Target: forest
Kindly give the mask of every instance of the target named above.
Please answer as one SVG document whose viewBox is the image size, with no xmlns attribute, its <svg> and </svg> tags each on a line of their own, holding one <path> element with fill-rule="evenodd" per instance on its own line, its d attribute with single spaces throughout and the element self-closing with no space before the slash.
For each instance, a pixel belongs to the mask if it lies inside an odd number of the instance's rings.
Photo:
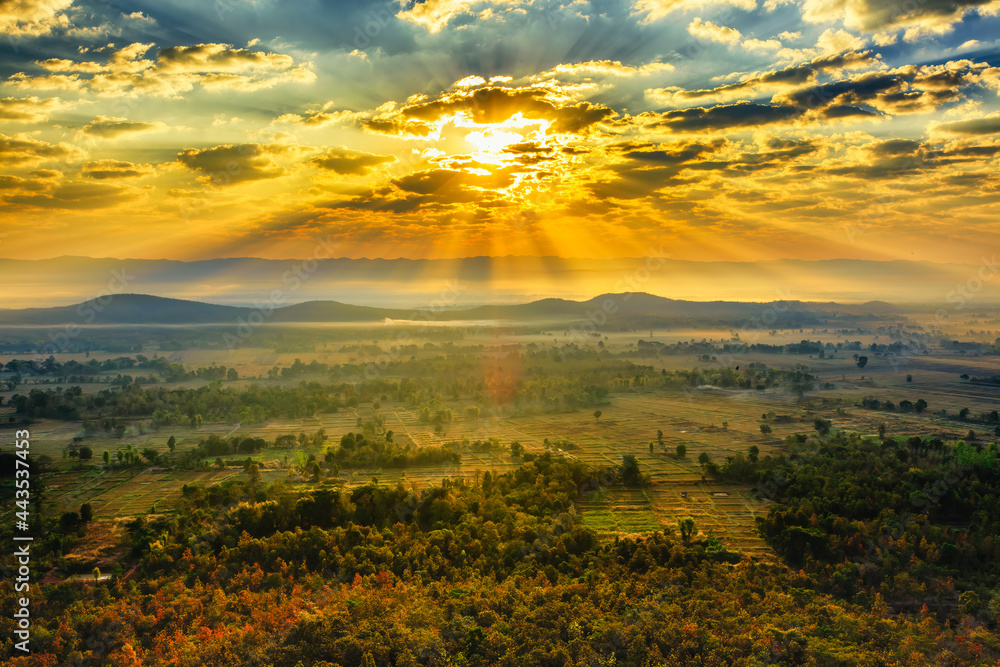
<svg viewBox="0 0 1000 667">
<path fill-rule="evenodd" d="M 962 446 L 940 451 L 914 443 L 879 442 L 840 432 L 793 443 L 787 456 L 764 457 L 740 471 L 777 500 L 760 524 L 768 539 L 793 567 L 743 558 L 714 539 L 684 528 L 602 542 L 579 522 L 573 504 L 583 493 L 624 484 L 624 464 L 599 471 L 547 453 L 528 459 L 512 473 L 484 475 L 478 484 L 457 478 L 424 489 L 371 485 L 300 491 L 281 482 L 265 485 L 251 478 L 210 487 L 186 486 L 181 512 L 131 520 L 122 539 L 138 566 L 138 575 L 89 586 L 42 586 L 32 656 L 7 659 L 11 666 L 71 664 L 154 665 L 527 665 L 531 666 L 700 664 L 709 665 L 863 665 L 990 664 L 1000 657 L 996 629 L 1000 598 L 987 583 L 996 576 L 992 536 L 997 534 L 996 450 Z M 51 562 L 78 537 L 77 521 L 56 525 L 37 555 Z M 919 472 L 905 467 L 911 456 L 934 462 Z M 737 474 L 740 460 L 719 467 L 719 474 Z M 3 605 L 13 605 L 11 590 L 4 588 Z"/>
</svg>

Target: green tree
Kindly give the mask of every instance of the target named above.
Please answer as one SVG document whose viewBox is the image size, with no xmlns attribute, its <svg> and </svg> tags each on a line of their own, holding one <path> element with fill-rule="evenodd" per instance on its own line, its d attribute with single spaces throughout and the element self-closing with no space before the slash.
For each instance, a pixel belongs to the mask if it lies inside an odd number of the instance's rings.
<svg viewBox="0 0 1000 667">
<path fill-rule="evenodd" d="M 172 453 L 174 453 L 176 445 L 176 437 L 173 435 L 171 435 L 168 440 L 167 443 L 168 450 Z"/>
<path fill-rule="evenodd" d="M 80 516 L 82 522 L 87 523 L 93 521 L 93 511 L 92 507 L 90 503 L 83 503 L 80 508 L 79 512 Z"/>
<path fill-rule="evenodd" d="M 226 376 L 228 381 L 235 381 L 239 379 L 238 371 L 234 368 L 229 368 Z"/>
<path fill-rule="evenodd" d="M 643 482 L 637 458 L 633 455 L 627 454 L 623 456 L 623 461 L 621 471 L 623 483 L 629 486 L 640 486 Z"/>
<path fill-rule="evenodd" d="M 109 451 L 105 450 L 103 453 L 103 459 L 106 466 L 108 466 L 110 462 L 110 455 Z"/>
<path fill-rule="evenodd" d="M 751 445 L 748 449 L 748 460 L 752 463 L 757 463 L 759 458 L 759 454 L 760 450 L 756 445 Z"/>
<path fill-rule="evenodd" d="M 814 427 L 817 432 L 820 436 L 824 436 L 828 434 L 832 426 L 832 421 L 820 418 L 816 418 L 814 421 Z"/>
<path fill-rule="evenodd" d="M 686 458 L 687 449 L 685 444 L 681 443 L 676 446 L 676 454 L 677 458 Z"/>
<path fill-rule="evenodd" d="M 603 413 L 599 410 L 595 410 L 593 414 L 594 418 L 599 420 L 601 416 Z"/>
<path fill-rule="evenodd" d="M 692 517 L 688 516 L 678 518 L 678 527 L 683 541 L 687 543 L 695 533 L 695 523 Z"/>
<path fill-rule="evenodd" d="M 759 428 L 760 428 L 760 432 L 764 435 L 768 435 L 772 432 L 772 428 L 770 425 L 766 424 L 761 424 Z"/>
</svg>

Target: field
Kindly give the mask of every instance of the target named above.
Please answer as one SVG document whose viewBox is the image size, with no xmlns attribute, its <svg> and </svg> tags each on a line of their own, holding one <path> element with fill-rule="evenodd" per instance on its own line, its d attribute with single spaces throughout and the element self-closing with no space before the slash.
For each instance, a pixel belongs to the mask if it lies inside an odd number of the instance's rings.
<svg viewBox="0 0 1000 667">
<path fill-rule="evenodd" d="M 421 421 L 416 407 L 385 399 L 377 409 L 370 401 L 338 412 L 300 419 L 274 419 L 255 424 L 174 425 L 158 431 L 134 423 L 123 439 L 99 432 L 85 438 L 94 455 L 90 462 L 75 462 L 65 457 L 72 441 L 85 435 L 79 422 L 40 419 L 31 424 L 33 453 L 50 456 L 56 472 L 47 479 L 49 508 L 62 513 L 89 501 L 99 523 L 173 509 L 184 485 L 209 485 L 244 476 L 245 455 L 223 456 L 223 467 L 200 471 L 146 467 L 103 467 L 102 455 L 130 446 L 137 452 L 149 448 L 165 454 L 169 435 L 177 439 L 175 456 L 192 449 L 208 435 L 274 438 L 326 430 L 328 445 L 265 449 L 253 455 L 265 482 L 282 480 L 306 489 L 312 485 L 304 471 L 310 455 L 322 460 L 326 447 L 358 428 L 358 422 L 379 414 L 399 445 L 454 447 L 461 455 L 461 464 L 399 468 L 359 468 L 325 472 L 323 482 L 352 486 L 373 480 L 422 488 L 453 476 L 476 478 L 486 471 L 501 472 L 517 468 L 522 460 L 510 454 L 509 445 L 518 441 L 528 453 L 549 452 L 584 462 L 596 469 L 621 464 L 623 455 L 634 455 L 652 483 L 644 490 L 604 489 L 586 496 L 577 507 L 584 523 L 603 537 L 676 528 L 678 517 L 692 516 L 701 535 L 712 535 L 746 553 L 763 556 L 769 551 L 754 531 L 754 518 L 767 510 L 750 488 L 707 481 L 698 457 L 703 454 L 720 463 L 754 445 L 762 457 L 782 451 L 787 435 L 812 431 L 816 418 L 830 419 L 834 427 L 874 434 L 882 423 L 892 436 L 933 435 L 952 440 L 965 437 L 972 428 L 991 438 L 985 427 L 963 424 L 953 416 L 963 407 L 975 413 L 994 409 L 1000 401 L 1000 387 L 967 383 L 958 376 L 997 374 L 997 359 L 932 349 L 931 354 L 892 359 L 873 355 L 865 369 L 859 369 L 850 354 L 842 351 L 824 359 L 810 355 L 747 353 L 705 361 L 690 355 L 627 357 L 658 372 L 764 364 L 771 368 L 804 369 L 817 376 L 816 387 L 799 397 L 780 387 L 759 391 L 706 386 L 681 390 L 635 388 L 611 392 L 598 418 L 591 409 L 552 413 L 497 404 L 480 418 L 465 417 L 465 409 L 474 404 L 468 396 L 444 398 L 455 417 L 437 429 Z M 363 329 L 351 335 L 339 328 L 339 339 L 306 353 L 282 353 L 260 348 L 240 348 L 228 355 L 202 348 L 169 353 L 170 361 L 192 367 L 217 363 L 238 369 L 241 378 L 232 387 L 260 384 L 292 386 L 304 381 L 325 381 L 324 375 L 301 376 L 291 380 L 263 379 L 271 368 L 289 367 L 294 361 L 362 364 L 378 361 L 371 344 L 390 352 L 400 332 L 391 327 Z M 611 332 L 603 339 L 608 352 L 631 354 L 640 339 L 664 342 L 729 340 L 732 330 L 680 329 L 668 331 Z M 463 332 L 459 346 L 560 345 L 567 332 L 528 329 L 474 329 Z M 886 337 L 870 331 L 848 335 L 815 329 L 779 331 L 763 336 L 761 343 L 782 344 L 803 340 L 886 342 Z M 929 406 L 923 414 L 868 410 L 857 405 L 863 396 L 893 401 L 925 399 Z M 430 359 L 443 353 L 434 327 L 425 327 L 410 339 L 420 348 L 414 359 Z M 465 442 L 498 439 L 501 448 L 476 452 Z M 986 339 L 995 332 L 967 330 L 967 338 Z M 107 389 L 107 384 L 82 384 L 85 393 Z M 190 379 L 168 387 L 198 387 L 204 382 Z M 42 380 L 26 378 L 21 391 Z M 60 357 L 86 362 L 84 354 Z M 95 352 L 97 360 L 119 356 Z M 0 406 L 0 419 L 13 414 Z M 948 418 L 934 414 L 946 409 Z"/>
</svg>

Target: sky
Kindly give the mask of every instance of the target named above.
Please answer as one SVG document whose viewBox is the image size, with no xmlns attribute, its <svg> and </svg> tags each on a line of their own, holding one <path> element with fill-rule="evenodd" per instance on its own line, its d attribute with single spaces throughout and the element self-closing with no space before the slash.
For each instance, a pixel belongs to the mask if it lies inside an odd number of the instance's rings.
<svg viewBox="0 0 1000 667">
<path fill-rule="evenodd" d="M 81 0 L 0 0 L 0 258 L 42 259 L 66 255 L 194 260 L 222 257 L 302 258 L 311 256 L 437 258 L 482 256 L 643 257 L 655 250 L 685 261 L 854 258 L 979 264 L 1000 245 L 1000 0 L 715 0 L 442 0 L 374 2 L 240 0 L 131 2 Z"/>
</svg>

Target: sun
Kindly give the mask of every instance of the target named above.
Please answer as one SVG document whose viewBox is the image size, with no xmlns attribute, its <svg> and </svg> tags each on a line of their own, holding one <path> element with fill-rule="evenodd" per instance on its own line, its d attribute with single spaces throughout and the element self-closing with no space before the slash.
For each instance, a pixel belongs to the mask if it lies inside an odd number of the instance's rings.
<svg viewBox="0 0 1000 667">
<path fill-rule="evenodd" d="M 516 133 L 493 128 L 489 128 L 481 131 L 474 131 L 470 132 L 465 136 L 465 140 L 474 146 L 480 153 L 496 155 L 504 152 L 507 147 L 523 141 L 522 135 Z"/>
</svg>

